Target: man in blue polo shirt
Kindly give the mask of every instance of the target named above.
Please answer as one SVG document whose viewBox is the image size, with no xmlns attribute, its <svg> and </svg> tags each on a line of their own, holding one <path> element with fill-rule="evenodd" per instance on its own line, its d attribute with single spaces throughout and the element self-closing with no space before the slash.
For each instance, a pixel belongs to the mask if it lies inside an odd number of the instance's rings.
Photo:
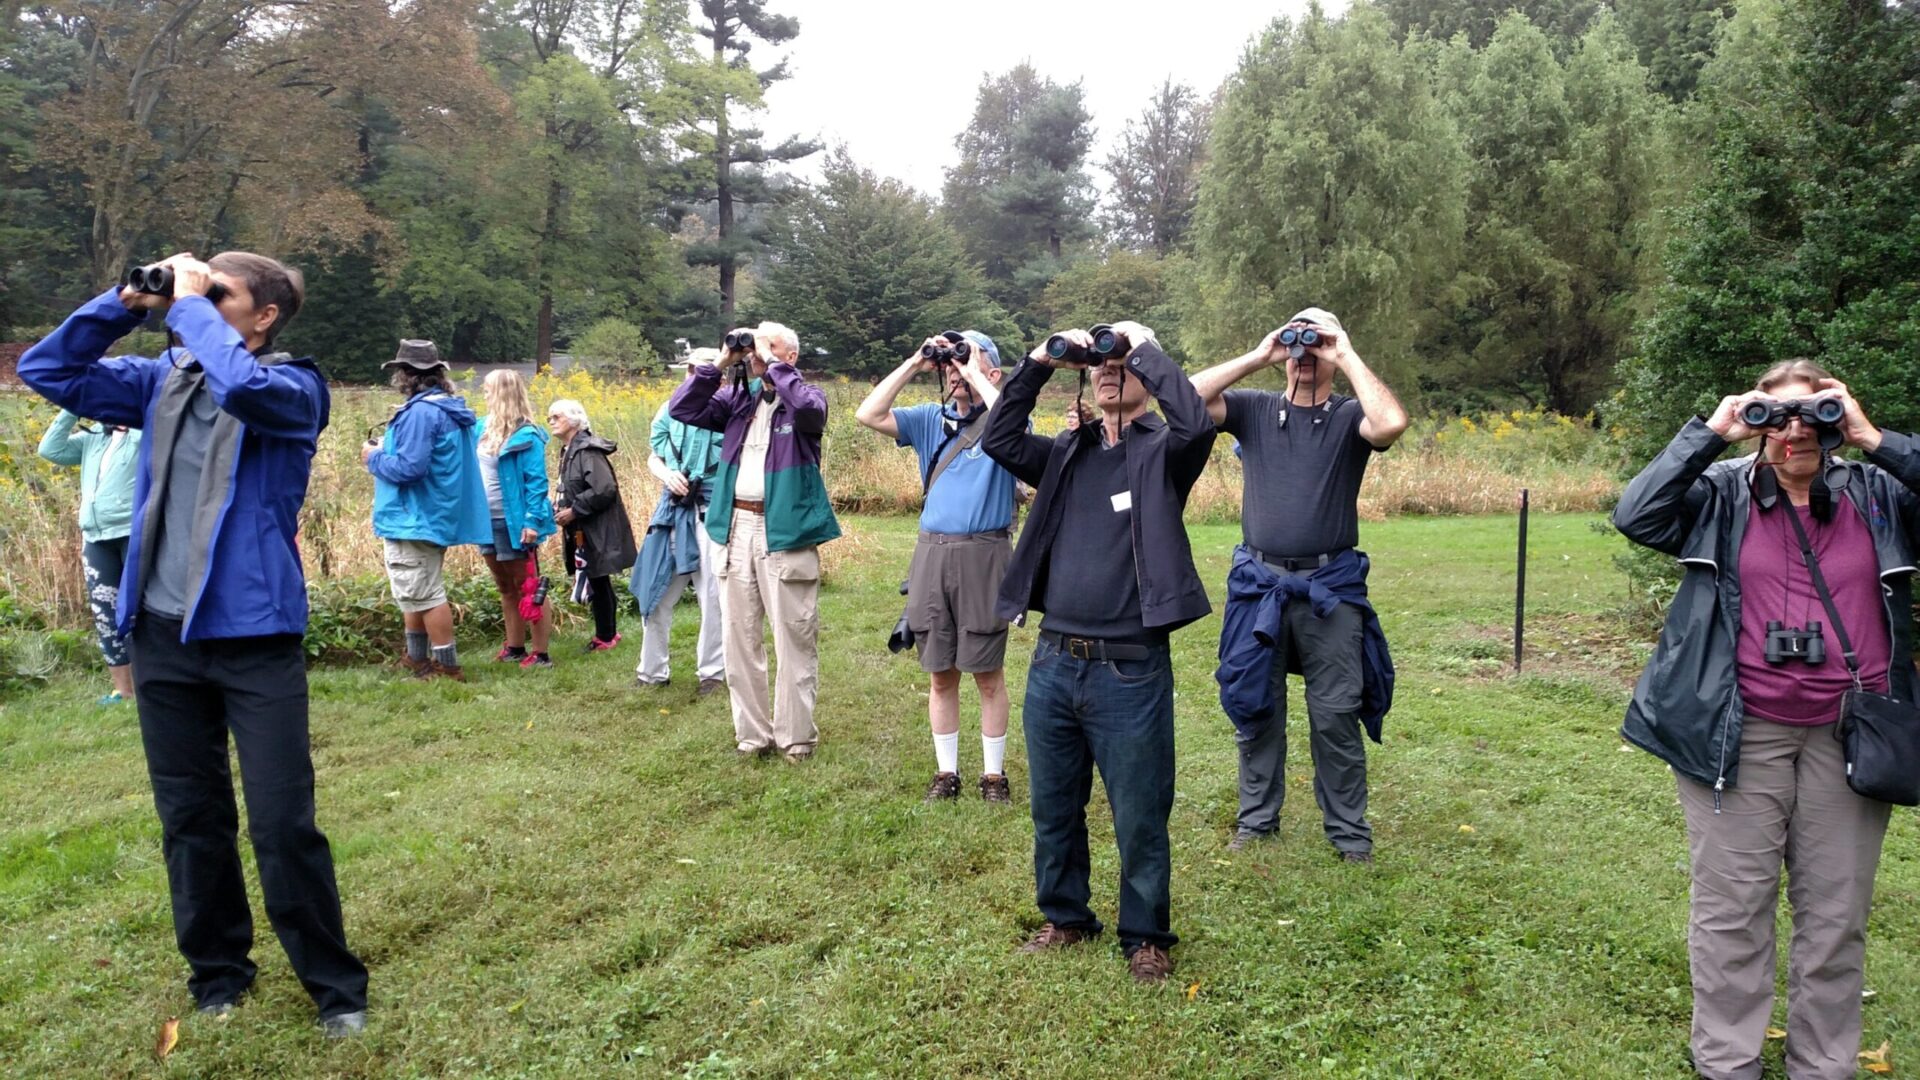
<svg viewBox="0 0 1920 1080">
<path fill-rule="evenodd" d="M 925 797 L 930 801 L 958 799 L 959 692 L 962 673 L 972 673 L 980 697 L 983 765 L 979 786 L 983 799 L 995 803 L 1011 802 L 1004 764 L 1009 702 L 1003 673 L 1008 624 L 994 614 L 995 601 L 1010 557 L 1015 491 L 1015 477 L 986 456 L 980 444 L 985 432 L 987 414 L 999 396 L 1000 358 L 993 340 L 976 331 L 949 331 L 929 340 L 875 387 L 855 413 L 860 423 L 917 451 L 925 498 L 919 536 L 909 572 L 908 617 L 923 668 L 930 675 L 929 708 L 937 771 Z M 922 372 L 935 373 L 943 382 L 947 401 L 894 409 L 893 403 L 909 381 Z"/>
</svg>

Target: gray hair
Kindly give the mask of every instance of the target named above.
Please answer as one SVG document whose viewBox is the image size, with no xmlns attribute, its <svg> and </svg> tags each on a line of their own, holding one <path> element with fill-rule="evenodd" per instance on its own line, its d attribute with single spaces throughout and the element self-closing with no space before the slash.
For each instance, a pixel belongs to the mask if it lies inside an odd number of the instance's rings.
<svg viewBox="0 0 1920 1080">
<path fill-rule="evenodd" d="M 584 407 L 579 401 L 572 399 L 558 399 L 550 405 L 548 411 L 549 415 L 557 413 L 567 418 L 577 426 L 584 429 L 590 427 L 588 416 Z"/>
<path fill-rule="evenodd" d="M 782 347 L 797 352 L 798 348 L 797 334 L 790 328 L 777 322 L 763 321 L 755 330 L 755 336 L 768 343 L 770 347 Z"/>
</svg>

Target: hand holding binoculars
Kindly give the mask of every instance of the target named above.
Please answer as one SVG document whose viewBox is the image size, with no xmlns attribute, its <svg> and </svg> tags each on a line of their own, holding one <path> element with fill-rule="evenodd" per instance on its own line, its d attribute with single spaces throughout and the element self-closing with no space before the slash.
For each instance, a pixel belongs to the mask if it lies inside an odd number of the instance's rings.
<svg viewBox="0 0 1920 1080">
<path fill-rule="evenodd" d="M 1084 345 L 1065 334 L 1055 334 L 1049 337 L 1045 345 L 1046 356 L 1057 365 L 1098 366 L 1113 358 L 1123 358 L 1132 351 L 1133 344 L 1126 334 L 1117 330 L 1110 324 L 1097 324 L 1086 331 L 1091 343 Z"/>
<path fill-rule="evenodd" d="M 173 298 L 176 276 L 173 267 L 164 263 L 155 263 L 129 268 L 122 283 L 136 293 Z M 206 298 L 218 305 L 227 295 L 227 288 L 215 280 L 206 293 Z"/>
</svg>

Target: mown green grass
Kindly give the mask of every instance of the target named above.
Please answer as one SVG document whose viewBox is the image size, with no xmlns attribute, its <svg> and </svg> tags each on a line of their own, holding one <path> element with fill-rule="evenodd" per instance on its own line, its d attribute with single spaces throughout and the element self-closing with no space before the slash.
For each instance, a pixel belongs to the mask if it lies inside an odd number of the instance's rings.
<svg viewBox="0 0 1920 1080">
<path fill-rule="evenodd" d="M 676 683 L 659 693 L 629 690 L 638 624 L 614 656 L 583 657 L 566 637 L 552 673 L 492 670 L 468 641 L 473 683 L 416 685 L 368 667 L 315 672 L 313 721 L 321 820 L 335 844 L 351 939 L 372 966 L 373 1024 L 366 1038 L 327 1044 L 260 913 L 257 992 L 226 1022 L 186 1018 L 178 1050 L 156 1066 L 152 1038 L 164 1018 L 189 1013 L 133 714 L 93 709 L 94 683 L 69 679 L 4 707 L 0 752 L 0 1073 L 23 1076 L 995 1076 L 1684 1077 L 1688 1020 L 1683 827 L 1667 771 L 1646 754 L 1622 752 L 1614 729 L 1641 649 L 1619 638 L 1612 547 L 1583 516 L 1535 517 L 1529 674 L 1505 673 L 1512 595 L 1512 519 L 1401 519 L 1364 527 L 1378 603 L 1401 669 L 1398 703 L 1372 759 L 1377 870 L 1340 865 L 1319 834 L 1296 684 L 1291 793 L 1279 839 L 1230 858 L 1224 851 L 1234 812 L 1234 748 L 1210 681 L 1217 617 L 1177 634 L 1178 791 L 1173 816 L 1176 986 L 1132 986 L 1113 940 L 1033 959 L 1012 951 L 1035 924 L 1019 724 L 1010 747 L 1017 807 L 920 804 L 931 763 L 918 667 L 883 652 L 914 527 L 909 519 L 853 519 L 825 594 L 820 757 L 803 767 L 734 760 L 725 702 L 692 697 L 690 609 L 676 633 Z M 1887 843 L 1868 959 L 1867 1043 L 1892 1040 L 1898 1076 L 1920 1049 L 1920 829 L 1900 811 Z M 1095 905 L 1111 920 L 1117 869 L 1103 797 L 1095 792 Z M 1236 529 L 1199 527 L 1195 545 L 1216 595 Z M 1017 710 L 1032 631 L 1016 629 L 1011 673 Z M 978 738 L 967 727 L 962 772 L 978 771 Z"/>
</svg>

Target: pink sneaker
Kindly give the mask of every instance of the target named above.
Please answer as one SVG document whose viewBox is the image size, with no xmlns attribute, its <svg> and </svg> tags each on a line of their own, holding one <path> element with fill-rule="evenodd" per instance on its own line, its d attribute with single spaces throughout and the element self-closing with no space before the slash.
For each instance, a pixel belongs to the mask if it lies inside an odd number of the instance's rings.
<svg viewBox="0 0 1920 1080">
<path fill-rule="evenodd" d="M 586 652 L 607 651 L 614 649 L 621 640 L 621 635 L 616 633 L 611 640 L 603 640 L 596 638 L 591 639 L 586 648 Z"/>
<path fill-rule="evenodd" d="M 520 668 L 524 670 L 538 667 L 545 668 L 550 668 L 555 665 L 548 654 L 535 653 L 530 651 L 518 661 Z"/>
</svg>

